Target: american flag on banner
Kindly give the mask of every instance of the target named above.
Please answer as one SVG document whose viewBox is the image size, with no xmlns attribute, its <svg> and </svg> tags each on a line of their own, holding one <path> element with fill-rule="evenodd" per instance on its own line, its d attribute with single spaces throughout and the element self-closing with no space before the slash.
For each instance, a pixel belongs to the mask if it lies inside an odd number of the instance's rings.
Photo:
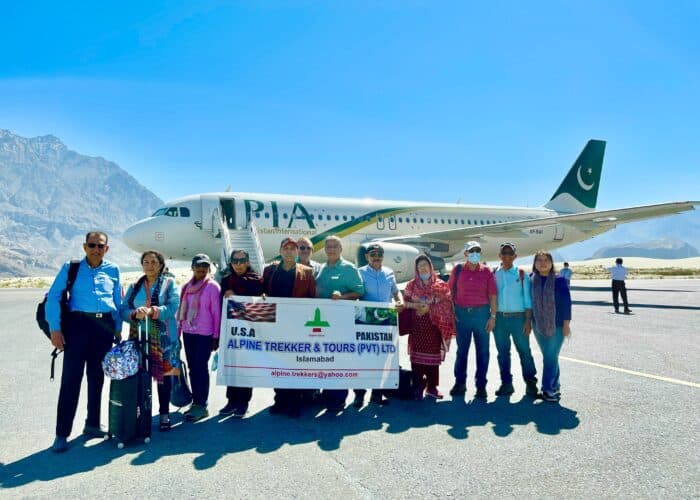
<svg viewBox="0 0 700 500">
<path fill-rule="evenodd" d="M 227 315 L 228 319 L 238 319 L 253 322 L 276 322 L 276 304 L 272 303 L 245 303 L 232 300 L 228 300 L 227 309 Z"/>
</svg>

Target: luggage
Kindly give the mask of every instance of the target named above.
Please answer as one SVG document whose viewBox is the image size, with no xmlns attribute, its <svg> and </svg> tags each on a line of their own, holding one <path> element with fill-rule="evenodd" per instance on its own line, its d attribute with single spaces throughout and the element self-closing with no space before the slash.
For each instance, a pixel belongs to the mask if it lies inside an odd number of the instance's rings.
<svg viewBox="0 0 700 500">
<path fill-rule="evenodd" d="M 148 319 L 146 318 L 138 325 L 139 337 L 138 341 L 140 362 L 137 374 L 118 380 L 111 380 L 110 384 L 109 405 L 109 418 L 108 437 L 117 439 L 117 447 L 121 449 L 127 442 L 142 439 L 144 443 L 149 443 L 151 434 L 152 392 L 152 383 L 149 364 Z"/>
</svg>

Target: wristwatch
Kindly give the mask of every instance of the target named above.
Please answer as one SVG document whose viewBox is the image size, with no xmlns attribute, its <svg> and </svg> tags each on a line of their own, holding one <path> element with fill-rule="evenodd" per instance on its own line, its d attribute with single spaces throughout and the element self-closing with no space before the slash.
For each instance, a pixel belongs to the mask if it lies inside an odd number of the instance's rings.
<svg viewBox="0 0 700 500">
<path fill-rule="evenodd" d="M 496 315 L 495 313 L 491 313 L 490 316 L 492 319 L 496 319 Z"/>
</svg>

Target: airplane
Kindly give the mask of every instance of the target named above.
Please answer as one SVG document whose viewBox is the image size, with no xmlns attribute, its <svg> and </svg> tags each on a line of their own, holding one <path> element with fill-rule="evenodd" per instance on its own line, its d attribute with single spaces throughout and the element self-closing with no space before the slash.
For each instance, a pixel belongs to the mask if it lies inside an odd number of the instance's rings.
<svg viewBox="0 0 700 500">
<path fill-rule="evenodd" d="M 314 259 L 324 261 L 323 245 L 326 237 L 333 235 L 341 238 L 345 257 L 361 266 L 365 263 L 363 250 L 369 242 L 380 242 L 385 250 L 384 264 L 393 269 L 399 282 L 412 279 L 414 258 L 421 253 L 429 253 L 437 271 L 444 272 L 453 262 L 462 261 L 465 241 L 476 240 L 481 244 L 483 260 L 496 260 L 501 242 L 510 241 L 516 245 L 520 256 L 530 255 L 541 249 L 549 250 L 585 240 L 610 230 L 620 224 L 674 214 L 693 210 L 698 201 L 675 202 L 597 211 L 596 206 L 606 142 L 592 139 L 587 143 L 552 197 L 544 206 L 536 208 L 438 203 L 291 195 L 228 192 L 191 195 L 168 202 L 151 216 L 130 226 L 123 235 L 124 242 L 134 251 L 157 250 L 172 260 L 190 260 L 196 253 L 206 253 L 211 256 L 221 255 L 222 266 L 226 265 L 233 234 L 246 233 L 257 243 L 262 263 L 278 257 L 279 245 L 283 237 L 308 237 L 313 243 Z"/>
</svg>

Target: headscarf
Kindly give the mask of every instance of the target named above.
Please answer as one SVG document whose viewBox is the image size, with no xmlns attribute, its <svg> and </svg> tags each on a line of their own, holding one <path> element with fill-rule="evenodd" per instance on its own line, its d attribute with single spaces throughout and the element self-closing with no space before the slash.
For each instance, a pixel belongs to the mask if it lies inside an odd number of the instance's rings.
<svg viewBox="0 0 700 500">
<path fill-rule="evenodd" d="M 539 332 L 546 336 L 550 336 L 554 335 L 556 328 L 555 277 L 553 269 L 551 269 L 548 275 L 543 277 L 536 270 L 533 274 L 533 279 L 531 280 L 533 311 L 533 316 L 536 327 Z"/>
<path fill-rule="evenodd" d="M 451 296 L 451 292 L 448 284 L 441 280 L 435 272 L 432 263 L 428 257 L 424 255 L 419 255 L 414 262 L 414 277 L 407 285 L 404 292 L 405 301 L 419 302 L 418 301 L 428 304 L 429 310 L 430 320 L 440 332 L 444 341 L 449 345 L 451 337 L 456 336 L 455 319 Z M 428 283 L 424 283 L 420 278 L 417 267 L 419 260 L 426 260 L 430 268 L 430 276 Z"/>
</svg>

